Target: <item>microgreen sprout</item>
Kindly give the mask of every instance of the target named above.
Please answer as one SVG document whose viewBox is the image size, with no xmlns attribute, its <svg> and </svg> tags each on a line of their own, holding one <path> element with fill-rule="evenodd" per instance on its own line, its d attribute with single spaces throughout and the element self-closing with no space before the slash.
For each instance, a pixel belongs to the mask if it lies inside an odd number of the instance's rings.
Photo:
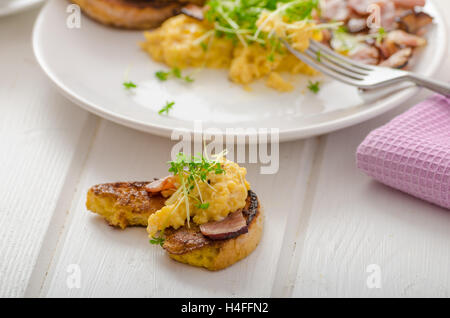
<svg viewBox="0 0 450 318">
<path fill-rule="evenodd" d="M 192 191 L 197 188 L 199 198 L 195 197 L 193 198 L 199 202 L 194 206 L 200 209 L 208 209 L 209 205 L 209 202 L 204 202 L 198 184 L 203 183 L 207 184 L 209 187 L 213 187 L 209 183 L 208 177 L 210 173 L 219 174 L 224 174 L 225 172 L 221 163 L 217 160 L 213 160 L 209 159 L 205 156 L 199 155 L 190 157 L 183 153 L 179 153 L 174 161 L 169 161 L 169 171 L 179 178 L 180 184 L 180 189 L 176 192 L 179 197 L 185 201 L 186 209 L 186 215 L 188 226 L 189 226 L 190 217 L 189 198 L 193 196 Z"/>
<path fill-rule="evenodd" d="M 208 45 L 204 42 L 200 42 L 200 45 L 204 52 L 205 50 L 205 53 L 208 49 Z"/>
<path fill-rule="evenodd" d="M 204 203 L 200 203 L 196 205 L 197 208 L 206 210 L 207 209 L 209 208 L 210 203 L 208 202 Z"/>
<path fill-rule="evenodd" d="M 155 74 L 156 77 L 161 81 L 165 81 L 167 80 L 170 73 L 171 72 L 157 71 Z"/>
<path fill-rule="evenodd" d="M 383 41 L 386 35 L 386 32 L 384 28 L 382 27 L 381 26 L 378 30 L 376 37 L 376 41 L 379 46 Z"/>
<path fill-rule="evenodd" d="M 131 90 L 133 88 L 137 88 L 137 85 L 131 81 L 127 81 L 129 82 L 123 82 L 123 85 L 126 90 Z"/>
<path fill-rule="evenodd" d="M 165 241 L 165 237 L 164 239 L 163 234 L 161 231 L 158 237 L 153 236 L 152 239 L 150 239 L 149 243 L 152 244 L 156 245 L 160 245 L 162 247 Z"/>
<path fill-rule="evenodd" d="M 276 17 L 280 17 L 290 22 L 305 20 L 310 18 L 314 10 L 318 9 L 319 0 L 217 0 L 210 0 L 207 4 L 209 9 L 205 14 L 206 19 L 214 25 L 216 36 L 232 39 L 236 43 L 240 42 L 245 46 L 249 43 L 257 42 L 262 44 L 266 43 L 271 36 L 262 30 L 266 24 Z M 268 16 L 260 26 L 256 26 L 262 12 L 268 12 Z"/>
<path fill-rule="evenodd" d="M 315 94 L 317 94 L 320 90 L 320 84 L 322 84 L 318 81 L 316 82 L 308 81 L 308 89 Z"/>
<path fill-rule="evenodd" d="M 194 81 L 194 79 L 192 77 L 188 76 L 184 76 L 179 68 L 175 67 L 168 71 L 157 71 L 155 74 L 156 77 L 161 81 L 166 81 L 171 77 L 172 77 L 183 80 L 186 82 L 190 83 Z"/>
<path fill-rule="evenodd" d="M 162 108 L 159 110 L 158 114 L 162 115 L 164 114 L 168 115 L 169 112 L 172 108 L 175 103 L 176 102 L 166 102 L 166 105 Z"/>
</svg>

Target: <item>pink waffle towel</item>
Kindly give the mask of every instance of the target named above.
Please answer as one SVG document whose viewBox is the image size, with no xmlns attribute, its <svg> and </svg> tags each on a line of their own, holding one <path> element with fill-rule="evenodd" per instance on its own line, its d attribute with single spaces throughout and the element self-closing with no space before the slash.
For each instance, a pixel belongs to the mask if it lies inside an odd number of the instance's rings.
<svg viewBox="0 0 450 318">
<path fill-rule="evenodd" d="M 439 95 L 434 96 L 415 106 L 405 113 L 395 118 L 387 124 L 371 132 L 357 149 L 357 166 L 370 176 L 387 185 L 443 207 L 450 209 L 450 98 Z"/>
</svg>

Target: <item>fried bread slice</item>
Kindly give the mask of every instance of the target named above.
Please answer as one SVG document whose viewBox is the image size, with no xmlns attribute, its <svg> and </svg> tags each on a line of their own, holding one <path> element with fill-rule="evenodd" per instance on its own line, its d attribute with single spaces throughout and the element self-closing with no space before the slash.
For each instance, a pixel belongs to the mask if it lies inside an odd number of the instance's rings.
<svg viewBox="0 0 450 318">
<path fill-rule="evenodd" d="M 249 255 L 257 246 L 262 236 L 263 224 L 263 213 L 255 192 L 249 191 L 246 205 L 242 212 L 246 219 L 248 226 L 248 232 L 230 239 L 218 240 L 212 240 L 203 235 L 197 225 L 191 224 L 190 228 L 184 227 L 175 230 L 170 228 L 165 231 L 166 238 L 163 247 L 172 259 L 184 263 L 195 266 L 202 267 L 212 271 L 223 269 L 235 263 Z"/>
<path fill-rule="evenodd" d="M 180 13 L 181 9 L 185 4 L 190 3 L 201 5 L 204 3 L 204 0 L 182 0 L 178 1 L 174 0 L 70 0 L 75 4 L 79 5 L 82 10 L 91 18 L 104 24 L 127 29 L 150 29 L 158 26 L 168 18 Z"/>
<path fill-rule="evenodd" d="M 257 246 L 262 236 L 263 224 L 263 213 L 257 195 L 249 189 L 245 207 L 241 210 L 248 227 L 247 233 L 221 240 L 213 240 L 203 235 L 199 226 L 192 222 L 189 227 L 184 226 L 177 229 L 169 228 L 165 229 L 165 239 L 163 247 L 171 258 L 177 261 L 191 265 L 205 268 L 209 270 L 219 270 L 227 267 L 248 256 Z M 149 216 L 163 207 L 166 199 L 160 194 L 150 194 L 144 188 L 151 182 L 118 182 L 95 185 L 88 190 L 86 206 L 89 210 L 100 215 L 106 219 L 110 225 L 124 229 L 128 226 L 147 226 Z"/>
<path fill-rule="evenodd" d="M 89 189 L 87 196 L 86 208 L 91 211 L 100 215 L 106 219 L 110 225 L 124 229 L 128 226 L 147 226 L 149 216 L 163 207 L 166 199 L 159 193 L 154 195 L 150 194 L 145 190 L 145 186 L 151 182 L 119 182 L 115 183 L 109 183 L 96 185 Z"/>
</svg>

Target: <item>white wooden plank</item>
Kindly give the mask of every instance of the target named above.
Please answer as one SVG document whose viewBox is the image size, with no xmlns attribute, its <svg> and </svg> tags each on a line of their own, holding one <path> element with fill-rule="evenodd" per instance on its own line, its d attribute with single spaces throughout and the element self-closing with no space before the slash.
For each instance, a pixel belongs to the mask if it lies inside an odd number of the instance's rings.
<svg viewBox="0 0 450 318">
<path fill-rule="evenodd" d="M 2 180 L 0 206 L 0 296 L 22 296 L 28 283 L 27 295 L 74 296 L 287 296 L 410 296 L 430 295 L 448 296 L 450 255 L 448 248 L 448 212 L 376 184 L 355 170 L 353 154 L 357 145 L 369 131 L 392 117 L 392 113 L 380 119 L 328 136 L 318 147 L 316 140 L 286 144 L 281 147 L 282 169 L 277 176 L 259 176 L 256 167 L 249 167 L 249 178 L 263 201 L 269 217 L 261 247 L 246 260 L 222 272 L 211 273 L 172 262 L 154 247 L 147 243 L 145 229 L 131 229 L 123 232 L 114 230 L 84 210 L 84 198 L 87 188 L 94 183 L 121 180 L 150 178 L 164 171 L 170 145 L 168 141 L 132 131 L 109 123 L 103 123 L 67 218 L 61 216 L 70 202 L 84 156 L 75 149 L 85 150 L 90 141 L 79 142 L 83 126 L 89 131 L 93 131 L 95 121 L 63 99 L 52 90 L 34 62 L 29 43 L 32 21 L 36 11 L 0 20 L 0 40 L 9 46 L 0 51 L 1 60 L 6 62 L 0 82 L 0 104 L 4 115 L 0 120 L 0 146 L 7 151 L 0 152 L 0 176 Z M 367 264 L 381 265 L 383 284 L 381 291 L 366 288 Z M 82 289 L 68 289 L 66 285 L 68 264 L 80 264 L 82 271 Z M 67 223 L 54 257 L 52 252 L 58 241 L 59 230 L 65 219 Z M 44 272 L 52 259 L 49 275 Z M 44 278 L 44 288 L 39 290 Z M 448 63 L 443 69 L 449 71 Z"/>
<path fill-rule="evenodd" d="M 0 180 L 0 255 L 0 297 L 23 296 L 38 255 L 64 181 L 75 152 L 75 148 L 88 115 L 83 111 L 69 103 L 52 88 L 34 60 L 30 42 L 33 23 L 37 10 L 31 12 L 0 19 L 0 41 L 2 45 L 0 52 L 0 60 L 2 64 L 2 75 L 0 79 L 0 105 L 2 112 L 0 119 Z"/>
<path fill-rule="evenodd" d="M 50 265 L 52 261 L 67 218 L 68 212 L 71 206 L 74 196 L 76 187 L 79 183 L 80 177 L 86 162 L 87 154 L 88 154 L 95 136 L 95 132 L 99 126 L 100 120 L 98 117 L 89 115 L 84 125 L 77 144 L 74 145 L 74 153 L 71 159 L 70 165 L 67 169 L 63 184 L 60 190 L 60 194 L 56 200 L 53 214 L 43 240 L 39 254 L 34 264 L 33 271 L 30 277 L 27 288 L 25 292 L 25 297 L 34 297 L 38 296 L 46 277 Z"/>
<path fill-rule="evenodd" d="M 70 213 L 70 222 L 58 252 L 57 260 L 52 266 L 41 296 L 134 296 L 160 297 L 243 296 L 270 296 L 288 215 L 296 206 L 297 199 L 292 200 L 292 191 L 296 186 L 297 180 L 304 180 L 308 172 L 308 163 L 312 161 L 304 153 L 310 156 L 313 151 L 304 151 L 303 141 L 281 145 L 281 164 L 283 168 L 277 175 L 260 175 L 257 165 L 248 166 L 249 172 L 248 178 L 262 201 L 266 212 L 265 232 L 260 245 L 255 252 L 246 259 L 223 271 L 211 272 L 177 263 L 169 259 L 160 248 L 149 244 L 145 228 L 133 228 L 122 231 L 110 228 L 102 219 L 85 210 L 85 196 L 89 187 L 97 183 L 121 180 L 148 180 L 153 177 L 164 176 L 167 170 L 166 163 L 170 156 L 171 145 L 170 141 L 138 132 L 103 121 L 79 185 L 79 190 Z M 81 270 L 81 289 L 67 288 L 66 280 L 69 275 L 66 271 L 70 264 L 78 264 Z"/>
<path fill-rule="evenodd" d="M 323 137 L 306 140 L 304 148 L 304 158 L 312 158 L 307 162 L 302 161 L 305 166 L 304 172 L 297 178 L 295 187 L 286 190 L 291 194 L 289 199 L 293 207 L 290 212 L 285 230 L 281 251 L 279 255 L 276 278 L 272 290 L 271 297 L 287 297 L 291 295 L 295 282 L 295 276 L 297 272 L 298 263 L 301 250 L 297 245 L 299 240 L 299 233 L 304 233 L 308 226 L 310 216 L 312 200 L 310 195 L 315 186 L 320 165 L 316 158 L 320 157 L 323 150 Z"/>
<path fill-rule="evenodd" d="M 306 296 L 344 297 L 349 296 L 398 297 L 431 296 L 450 297 L 450 215 L 448 211 L 414 198 L 373 181 L 355 168 L 355 150 L 369 132 L 428 96 L 430 92 L 423 92 L 399 108 L 375 120 L 329 135 L 325 139 L 324 151 L 320 158 L 315 158 L 322 163 L 317 171 L 319 175 L 316 186 L 310 189 L 308 200 L 313 200 L 313 205 L 303 213 L 311 216 L 307 230 L 298 233 L 296 240 L 298 252 L 297 270 L 291 272 L 291 279 L 295 281 L 295 286 L 291 295 L 295 297 Z M 365 272 L 370 264 L 378 264 L 381 271 L 381 288 L 368 288 L 366 282 L 372 272 Z M 436 77 L 447 82 L 450 69 L 450 60 L 446 60 Z M 443 0 L 437 2 L 446 17 L 450 12 L 450 4 Z"/>
<path fill-rule="evenodd" d="M 360 297 L 390 297 L 429 296 L 448 297 L 450 293 L 450 215 L 448 211 L 392 189 L 372 180 L 357 169 L 355 163 L 355 152 L 358 145 L 371 130 L 381 125 L 397 114 L 425 98 L 430 93 L 423 93 L 399 109 L 373 121 L 327 136 L 325 140 L 324 153 L 317 160 L 322 162 L 316 187 L 311 189 L 310 198 L 314 201 L 310 211 L 302 211 L 311 215 L 307 230 L 299 233 L 297 237 L 297 245 L 299 258 L 297 270 L 294 274 L 295 284 L 292 297 Z M 372 263 L 378 265 L 381 271 L 381 288 L 368 288 L 366 281 L 373 272 L 365 272 Z M 450 70 L 448 62 L 443 69 Z M 441 73 L 442 80 L 447 75 Z"/>
</svg>

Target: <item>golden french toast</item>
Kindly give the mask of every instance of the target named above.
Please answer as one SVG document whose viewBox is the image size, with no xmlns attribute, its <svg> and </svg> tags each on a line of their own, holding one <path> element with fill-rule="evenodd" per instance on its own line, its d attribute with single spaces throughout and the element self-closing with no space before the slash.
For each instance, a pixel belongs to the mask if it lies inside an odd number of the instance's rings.
<svg viewBox="0 0 450 318">
<path fill-rule="evenodd" d="M 247 233 L 228 233 L 220 240 L 212 240 L 202 234 L 199 226 L 193 223 L 189 228 L 185 226 L 175 229 L 171 228 L 166 230 L 166 237 L 162 245 L 171 258 L 180 262 L 213 270 L 219 270 L 225 268 L 246 257 L 255 249 L 261 238 L 263 226 L 263 214 L 256 194 L 250 190 L 242 212 L 247 224 Z M 96 185 L 88 191 L 86 207 L 106 219 L 110 225 L 124 229 L 128 226 L 147 226 L 149 216 L 164 206 L 165 197 L 158 195 L 150 195 L 144 188 L 151 182 L 119 182 Z"/>
<path fill-rule="evenodd" d="M 172 259 L 191 265 L 205 268 L 209 270 L 219 270 L 227 267 L 246 257 L 257 247 L 262 235 L 264 215 L 255 193 L 249 190 L 246 207 L 242 210 L 247 224 L 247 233 L 238 233 L 235 237 L 233 234 L 220 240 L 212 240 L 202 234 L 200 228 L 194 225 L 190 228 L 182 227 L 176 230 L 170 229 L 166 231 L 166 238 L 163 244 L 163 247 Z"/>
<path fill-rule="evenodd" d="M 86 205 L 89 210 L 100 215 L 106 219 L 110 225 L 124 229 L 128 226 L 147 226 L 148 219 L 151 214 L 157 211 L 164 206 L 165 198 L 160 194 L 150 194 L 145 190 L 145 186 L 151 182 L 118 182 L 116 183 L 109 183 L 93 186 L 88 192 Z"/>
<path fill-rule="evenodd" d="M 205 2 L 202 0 L 182 0 L 178 1 L 174 0 L 70 0 L 79 6 L 84 12 L 93 19 L 104 24 L 122 28 L 133 29 L 150 29 L 158 26 L 168 18 L 179 13 L 182 7 L 188 3 L 192 3 L 201 5 Z"/>
<path fill-rule="evenodd" d="M 110 225 L 122 228 L 129 226 L 147 226 L 150 243 L 162 246 L 173 260 L 211 270 L 219 270 L 227 267 L 248 256 L 257 246 L 261 238 L 263 226 L 263 214 L 258 198 L 245 178 L 247 170 L 237 164 L 222 157 L 212 160 L 206 157 L 188 157 L 180 153 L 176 160 L 169 162 L 172 175 L 149 182 L 123 182 L 102 184 L 94 186 L 88 191 L 86 207 L 90 210 L 105 218 Z"/>
</svg>

